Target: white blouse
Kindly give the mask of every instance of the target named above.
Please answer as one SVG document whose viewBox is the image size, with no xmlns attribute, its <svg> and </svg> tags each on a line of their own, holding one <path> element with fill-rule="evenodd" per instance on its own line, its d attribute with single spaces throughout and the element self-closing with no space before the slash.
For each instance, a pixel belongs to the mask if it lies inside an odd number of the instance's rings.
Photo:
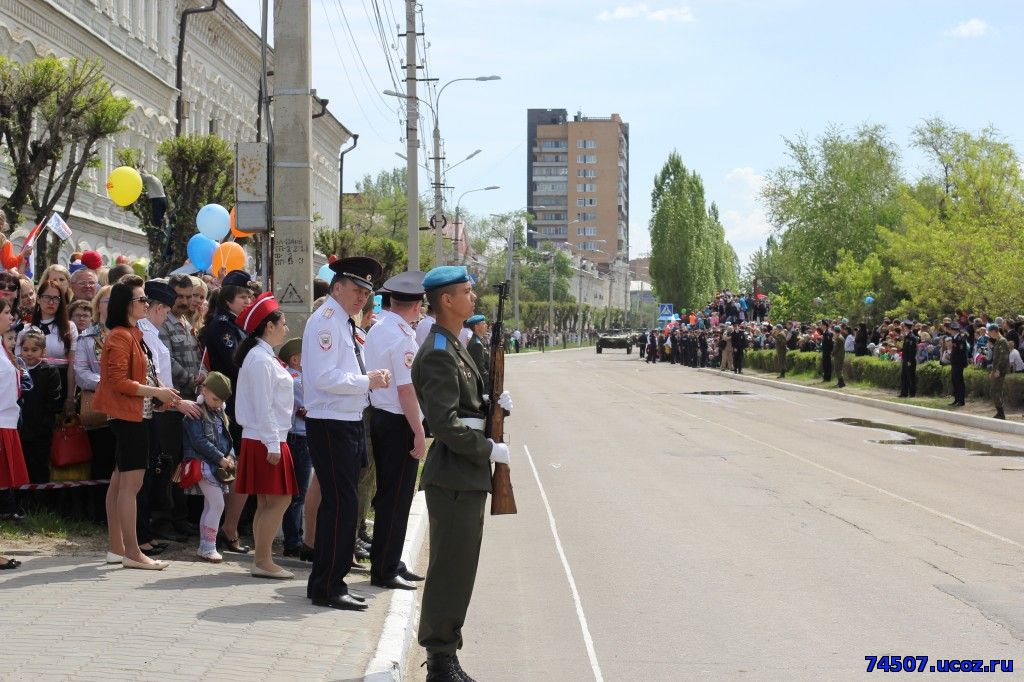
<svg viewBox="0 0 1024 682">
<path fill-rule="evenodd" d="M 16 429 L 18 425 L 20 410 L 18 403 L 20 380 L 20 370 L 12 364 L 6 352 L 0 351 L 0 428 L 9 429 Z"/>
<path fill-rule="evenodd" d="M 78 330 L 74 323 L 69 322 L 71 341 L 69 350 L 65 351 L 64 344 L 60 336 L 59 328 L 54 318 L 40 321 L 49 327 L 49 332 L 45 336 L 45 342 L 46 346 L 44 356 L 49 363 L 59 366 L 67 366 L 68 354 L 75 351 L 78 335 Z M 29 327 L 27 325 L 18 335 L 16 342 L 16 354 L 20 356 L 21 341 Z"/>
<path fill-rule="evenodd" d="M 281 443 L 286 441 L 290 429 L 294 405 L 294 390 L 291 376 L 275 355 L 270 345 L 260 339 L 246 357 L 239 371 L 237 382 L 235 402 L 235 419 L 243 427 L 242 438 L 260 441 L 266 446 L 269 453 L 279 453 Z"/>
</svg>

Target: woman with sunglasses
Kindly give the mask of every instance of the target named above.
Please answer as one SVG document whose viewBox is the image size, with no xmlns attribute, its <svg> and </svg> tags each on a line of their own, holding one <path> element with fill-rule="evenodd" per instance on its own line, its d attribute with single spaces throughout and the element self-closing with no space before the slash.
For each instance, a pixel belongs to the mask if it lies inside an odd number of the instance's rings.
<svg viewBox="0 0 1024 682">
<path fill-rule="evenodd" d="M 20 415 L 19 405 L 21 372 L 9 350 L 5 346 L 0 352 L 0 489 L 11 489 L 30 482 L 22 451 L 17 429 Z M 11 311 L 11 301 L 5 297 L 0 299 L 0 338 L 9 330 L 14 320 Z M 16 568 L 20 565 L 19 561 L 0 556 L 0 570 Z"/>
<path fill-rule="evenodd" d="M 154 399 L 175 408 L 180 400 L 176 390 L 159 385 L 150 351 L 145 347 L 142 334 L 136 323 L 147 315 L 149 303 L 140 277 L 132 275 L 123 278 L 111 288 L 106 324 L 109 332 L 102 349 L 100 377 L 93 404 L 95 409 L 108 415 L 110 427 L 116 439 L 115 456 L 116 467 L 107 492 L 106 505 L 108 525 L 108 562 L 120 555 L 123 567 L 150 570 L 161 570 L 170 565 L 164 561 L 156 561 L 145 555 L 139 547 L 136 534 L 137 495 L 141 487 L 149 461 L 149 429 L 146 420 L 152 417 Z"/>
</svg>

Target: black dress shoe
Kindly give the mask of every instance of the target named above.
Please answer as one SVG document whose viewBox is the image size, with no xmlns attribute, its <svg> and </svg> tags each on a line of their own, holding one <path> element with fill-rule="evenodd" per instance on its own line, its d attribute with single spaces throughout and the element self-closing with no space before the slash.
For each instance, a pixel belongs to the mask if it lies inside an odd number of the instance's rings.
<svg viewBox="0 0 1024 682">
<path fill-rule="evenodd" d="M 165 551 L 166 547 L 154 546 L 148 549 L 144 549 L 140 548 L 140 550 L 145 556 L 152 557 L 158 556 Z"/>
<path fill-rule="evenodd" d="M 472 678 L 462 670 L 456 655 L 435 652 L 428 654 L 428 658 L 425 664 L 427 668 L 426 682 L 474 682 Z"/>
<path fill-rule="evenodd" d="M 417 589 L 416 585 L 408 581 L 402 577 L 397 575 L 388 579 L 371 579 L 371 584 L 375 586 L 390 589 L 416 590 Z"/>
<path fill-rule="evenodd" d="M 358 538 L 367 544 L 372 544 L 372 538 L 368 534 L 364 528 L 358 532 Z"/>
<path fill-rule="evenodd" d="M 359 561 L 365 561 L 369 559 L 370 555 L 367 550 L 357 546 L 354 551 L 355 558 Z"/>
<path fill-rule="evenodd" d="M 221 529 L 219 529 L 217 535 L 217 543 L 222 546 L 227 551 L 235 553 L 246 554 L 251 551 L 251 547 L 245 545 L 240 542 L 240 538 L 230 539 L 227 537 L 225 532 Z"/>
<path fill-rule="evenodd" d="M 283 551 L 283 556 L 290 557 L 299 558 L 301 554 L 301 545 L 296 547 L 286 548 Z"/>
<path fill-rule="evenodd" d="M 347 595 L 359 602 L 362 603 L 366 602 L 366 598 L 363 596 L 352 592 L 348 592 Z"/>
<path fill-rule="evenodd" d="M 312 598 L 312 603 L 317 606 L 331 608 L 341 610 L 364 611 L 369 607 L 365 603 L 357 600 L 348 594 L 343 595 L 335 595 L 325 599 Z"/>
<path fill-rule="evenodd" d="M 307 562 L 313 562 L 315 553 L 315 549 L 303 543 L 299 548 L 299 555 L 300 560 Z"/>
<path fill-rule="evenodd" d="M 403 567 L 399 572 L 398 575 L 402 578 L 407 581 L 418 582 L 426 580 L 424 577 L 414 573 Z"/>
</svg>

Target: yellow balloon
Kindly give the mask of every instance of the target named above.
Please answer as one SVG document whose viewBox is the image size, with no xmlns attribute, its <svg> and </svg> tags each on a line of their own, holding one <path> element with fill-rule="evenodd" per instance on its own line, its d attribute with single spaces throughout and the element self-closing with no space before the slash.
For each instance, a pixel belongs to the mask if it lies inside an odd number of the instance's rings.
<svg viewBox="0 0 1024 682">
<path fill-rule="evenodd" d="M 115 169 L 109 174 L 106 185 L 107 192 L 114 203 L 122 207 L 128 206 L 135 202 L 141 194 L 143 189 L 143 182 L 140 174 L 136 169 L 126 166 L 122 166 Z"/>
</svg>

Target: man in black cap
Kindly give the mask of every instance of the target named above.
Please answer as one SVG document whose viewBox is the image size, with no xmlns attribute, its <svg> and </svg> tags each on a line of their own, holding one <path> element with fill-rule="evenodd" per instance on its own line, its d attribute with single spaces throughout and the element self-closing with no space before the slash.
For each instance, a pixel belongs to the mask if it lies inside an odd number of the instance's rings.
<svg viewBox="0 0 1024 682">
<path fill-rule="evenodd" d="M 307 440 L 322 496 L 317 518 L 313 565 L 307 588 L 307 595 L 315 605 L 346 610 L 366 610 L 365 600 L 349 593 L 344 580 L 350 568 L 355 547 L 358 503 L 357 482 L 360 469 L 366 462 L 366 436 L 362 417 L 370 390 L 388 387 L 392 377 L 387 369 L 366 369 L 361 343 L 356 334 L 354 316 L 360 313 L 372 292 L 374 280 L 379 280 L 382 266 L 370 257 L 351 257 L 335 261 L 329 266 L 334 273 L 328 298 L 309 318 L 304 331 L 302 344 Z"/>
<path fill-rule="evenodd" d="M 913 328 L 913 322 L 908 319 L 902 322 L 904 336 L 901 349 L 901 381 L 899 397 L 916 397 L 917 379 L 916 381 L 917 347 L 920 339 Z"/>
<path fill-rule="evenodd" d="M 410 572 L 401 560 L 419 462 L 426 454 L 425 433 L 411 375 L 412 364 L 419 347 L 412 323 L 419 319 L 424 291 L 422 284 L 424 272 L 413 271 L 396 275 L 385 282 L 384 287 L 390 294 L 390 309 L 381 311 L 366 338 L 366 357 L 368 365 L 389 370 L 393 378 L 391 385 L 371 392 L 371 440 L 376 466 L 376 494 L 373 499 L 375 517 L 373 538 L 370 552 L 372 585 L 393 589 L 416 589 L 413 583 L 423 578 Z"/>
<path fill-rule="evenodd" d="M 822 320 L 819 329 L 821 338 L 820 347 L 823 381 L 827 383 L 831 382 L 832 376 L 832 369 L 833 337 L 829 325 L 828 320 Z"/>
<path fill-rule="evenodd" d="M 952 337 L 952 347 L 950 356 L 951 378 L 954 399 L 950 406 L 965 406 L 966 390 L 964 376 L 964 371 L 970 359 L 970 345 L 959 323 L 954 321 L 947 325 Z"/>
</svg>

